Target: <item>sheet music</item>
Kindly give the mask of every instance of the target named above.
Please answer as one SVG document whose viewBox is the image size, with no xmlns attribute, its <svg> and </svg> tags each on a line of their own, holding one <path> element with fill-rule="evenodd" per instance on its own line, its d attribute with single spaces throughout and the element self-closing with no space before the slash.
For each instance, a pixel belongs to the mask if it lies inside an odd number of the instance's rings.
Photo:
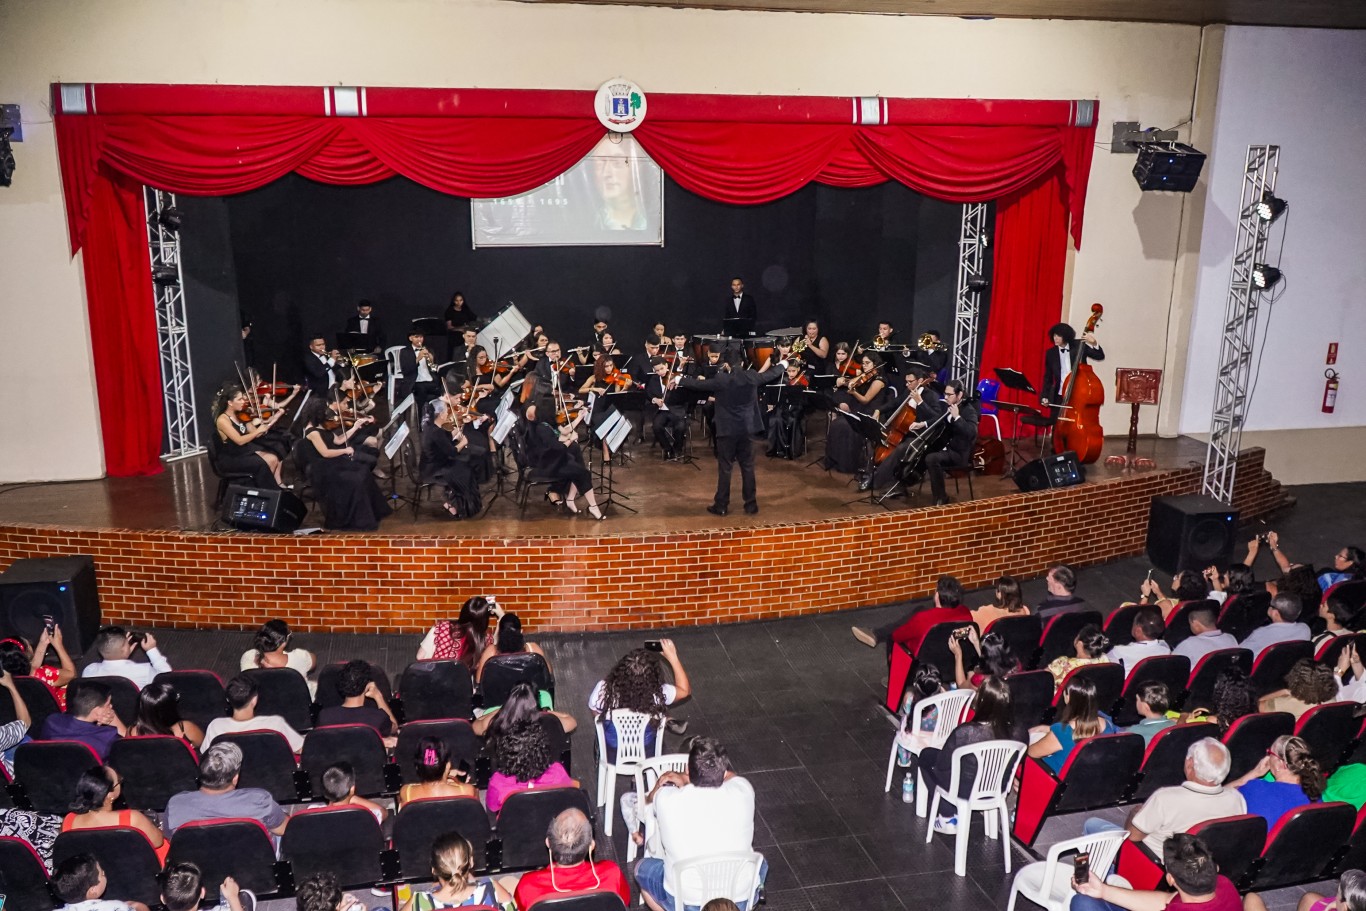
<svg viewBox="0 0 1366 911">
<path fill-rule="evenodd" d="M 489 434 L 490 438 L 495 442 L 501 445 L 516 424 L 517 420 L 515 413 L 510 409 L 499 413 L 496 424 Z"/>
<path fill-rule="evenodd" d="M 496 418 L 500 423 L 505 416 L 511 413 L 514 396 L 510 389 L 502 396 L 496 409 Z"/>
<path fill-rule="evenodd" d="M 397 452 L 409 435 L 410 427 L 407 422 L 402 422 L 398 426 L 392 437 L 387 440 L 384 447 L 385 454 L 392 462 Z"/>
<path fill-rule="evenodd" d="M 394 407 L 393 414 L 397 415 L 405 413 L 411 408 L 415 401 L 413 393 L 410 393 Z"/>
</svg>

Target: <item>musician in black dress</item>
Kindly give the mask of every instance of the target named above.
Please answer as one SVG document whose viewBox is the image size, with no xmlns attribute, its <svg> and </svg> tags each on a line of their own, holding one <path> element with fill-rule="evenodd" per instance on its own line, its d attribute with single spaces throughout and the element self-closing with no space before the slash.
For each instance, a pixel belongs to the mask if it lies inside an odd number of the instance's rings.
<svg viewBox="0 0 1366 911">
<path fill-rule="evenodd" d="M 464 329 L 476 322 L 477 316 L 466 301 L 462 292 L 456 290 L 443 314 L 447 338 L 446 361 L 457 360 L 457 352 L 461 345 Z"/>
<path fill-rule="evenodd" d="M 804 324 L 803 335 L 799 341 L 801 345 L 800 357 L 806 366 L 807 373 L 822 374 L 829 374 L 831 350 L 831 346 L 828 338 L 824 337 L 816 320 L 810 320 Z"/>
<path fill-rule="evenodd" d="M 575 500 L 582 495 L 588 504 L 588 514 L 599 521 L 604 519 L 594 493 L 591 474 L 585 465 L 573 423 L 562 426 L 554 426 L 538 417 L 539 407 L 533 402 L 525 407 L 523 432 L 528 461 L 536 473 L 557 479 L 550 486 L 547 497 L 549 501 L 575 515 L 579 513 Z"/>
<path fill-rule="evenodd" d="M 945 386 L 944 402 L 947 413 L 945 419 L 947 425 L 941 436 L 944 442 L 944 448 L 928 454 L 925 458 L 925 467 L 930 481 L 934 505 L 943 505 L 949 502 L 945 486 L 946 470 L 960 468 L 970 468 L 973 449 L 976 443 L 978 427 L 978 414 L 974 406 L 965 400 L 964 384 L 959 380 L 950 380 Z"/>
<path fill-rule="evenodd" d="M 431 401 L 424 409 L 421 436 L 421 452 L 419 474 L 423 481 L 442 485 L 445 496 L 443 507 L 454 520 L 477 516 L 483 506 L 476 473 L 478 456 L 472 450 L 463 412 L 444 396 Z"/>
<path fill-rule="evenodd" d="M 370 300 L 362 299 L 357 303 L 357 315 L 348 318 L 346 325 L 346 332 L 366 336 L 366 349 L 375 352 L 382 351 L 385 345 L 385 337 L 380 320 L 374 312 L 373 304 Z"/>
<path fill-rule="evenodd" d="M 326 528 L 332 530 L 373 531 L 378 529 L 380 520 L 392 513 L 387 499 L 380 490 L 371 469 L 354 457 L 357 451 L 352 444 L 355 436 L 373 422 L 372 417 L 361 417 L 346 431 L 328 428 L 336 416 L 325 401 L 314 399 L 307 404 L 303 418 L 305 423 L 304 440 L 301 452 L 305 472 L 323 507 Z"/>
<path fill-rule="evenodd" d="M 676 389 L 678 374 L 671 374 L 670 364 L 665 358 L 656 356 L 651 361 L 652 372 L 646 379 L 645 390 L 650 406 L 647 415 L 650 419 L 655 440 L 662 449 L 665 460 L 673 460 L 681 453 L 685 437 L 687 421 L 686 413 L 687 401 L 692 397 Z"/>
<path fill-rule="evenodd" d="M 1086 333 L 1079 341 L 1073 328 L 1065 323 L 1059 323 L 1050 328 L 1049 335 L 1052 344 L 1045 354 L 1043 380 L 1039 388 L 1041 405 L 1050 408 L 1053 418 L 1057 417 L 1060 411 L 1056 406 L 1062 401 L 1066 378 L 1076 366 L 1084 348 L 1087 361 L 1102 361 L 1105 356 L 1093 333 Z"/>
<path fill-rule="evenodd" d="M 248 417 L 249 398 L 240 386 L 230 385 L 221 389 L 214 404 L 216 442 L 214 456 L 219 473 L 225 475 L 250 475 L 252 486 L 265 489 L 285 488 L 280 474 L 281 462 L 279 457 L 262 446 L 261 441 L 284 412 L 276 412 L 269 421 Z"/>
<path fill-rule="evenodd" d="M 810 386 L 801 361 L 794 360 L 789 362 L 786 369 L 775 390 L 773 386 L 763 387 L 767 397 L 776 392 L 776 400 L 768 406 L 768 456 L 789 459 L 800 458 L 805 452 L 805 436 L 803 421 L 806 405 L 805 390 Z"/>
<path fill-rule="evenodd" d="M 862 359 L 862 370 L 854 377 L 841 377 L 836 380 L 837 388 L 832 398 L 841 412 L 854 412 L 878 419 L 882 408 L 896 396 L 889 391 L 886 380 L 882 376 L 883 363 L 880 356 L 872 352 L 864 352 Z M 866 438 L 859 434 L 851 421 L 836 415 L 828 431 L 824 468 L 850 474 L 864 467 L 867 461 Z"/>
</svg>

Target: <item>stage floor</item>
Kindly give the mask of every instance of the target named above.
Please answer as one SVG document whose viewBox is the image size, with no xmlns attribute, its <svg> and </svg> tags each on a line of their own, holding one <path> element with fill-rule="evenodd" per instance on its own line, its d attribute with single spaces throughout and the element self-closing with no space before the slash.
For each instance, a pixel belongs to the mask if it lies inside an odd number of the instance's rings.
<svg viewBox="0 0 1366 911">
<path fill-rule="evenodd" d="M 613 508 L 602 523 L 552 510 L 539 496 L 529 501 L 523 517 L 509 494 L 497 500 L 484 518 L 457 521 L 446 518 L 438 502 L 424 502 L 415 517 L 407 504 L 397 503 L 398 511 L 381 524 L 380 535 L 520 536 L 672 533 L 812 521 L 885 512 L 858 492 L 851 476 L 829 472 L 809 463 L 824 453 L 823 440 L 816 438 L 803 459 L 791 461 L 764 457 L 764 442 L 755 440 L 760 513 L 752 517 L 742 513 L 738 469 L 732 479 L 732 514 L 720 519 L 705 512 L 715 490 L 716 466 L 707 441 L 697 441 L 695 466 L 663 462 L 649 442 L 630 445 L 634 458 L 615 470 L 615 485 L 624 502 L 638 513 Z M 161 475 L 144 478 L 108 478 L 94 481 L 22 484 L 0 488 L 0 525 L 52 525 L 72 528 L 213 531 L 217 517 L 212 502 L 218 485 L 203 455 L 171 463 Z M 1157 471 L 1181 468 L 1204 461 L 1206 445 L 1191 438 L 1142 437 L 1136 455 L 1154 460 Z M 1144 473 L 1104 466 L 1105 456 L 1125 453 L 1125 437 L 1107 438 L 1102 459 L 1087 468 L 1088 484 Z M 1019 492 L 1012 479 L 978 473 L 973 480 L 975 499 L 981 500 Z M 884 501 L 891 510 L 913 509 L 930 505 L 928 483 L 918 495 Z M 948 490 L 958 503 L 969 500 L 967 481 L 961 479 L 956 496 L 952 479 Z M 322 517 L 314 509 L 306 524 L 317 525 Z M 411 493 L 410 486 L 400 481 L 399 493 Z"/>
</svg>

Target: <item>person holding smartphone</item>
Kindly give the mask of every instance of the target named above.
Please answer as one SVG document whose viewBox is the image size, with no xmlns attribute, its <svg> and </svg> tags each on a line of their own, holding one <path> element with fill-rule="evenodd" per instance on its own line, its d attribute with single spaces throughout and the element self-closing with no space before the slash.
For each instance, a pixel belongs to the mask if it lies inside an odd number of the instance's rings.
<svg viewBox="0 0 1366 911">
<path fill-rule="evenodd" d="M 607 676 L 596 684 L 587 703 L 596 718 L 616 709 L 625 709 L 653 716 L 655 722 L 647 729 L 646 740 L 647 753 L 652 748 L 657 727 L 665 719 L 667 707 L 691 696 L 690 682 L 672 639 L 657 640 L 657 652 L 647 642 L 646 647 L 635 649 L 620 659 Z M 615 728 L 608 722 L 603 726 L 608 750 L 614 754 L 616 743 Z M 668 665 L 674 682 L 666 683 L 662 673 L 660 657 Z M 670 726 L 674 733 L 682 734 L 686 729 L 686 721 Z"/>
<path fill-rule="evenodd" d="M 1166 891 L 1135 890 L 1107 884 L 1093 871 L 1088 870 L 1086 881 L 1072 884 L 1077 894 L 1072 900 L 1071 911 L 1165 911 L 1242 911 L 1244 904 L 1235 886 L 1228 878 L 1218 874 L 1218 867 L 1208 848 L 1198 837 L 1184 833 L 1177 833 L 1168 838 L 1162 846 L 1165 881 L 1176 890 L 1176 895 Z"/>
</svg>

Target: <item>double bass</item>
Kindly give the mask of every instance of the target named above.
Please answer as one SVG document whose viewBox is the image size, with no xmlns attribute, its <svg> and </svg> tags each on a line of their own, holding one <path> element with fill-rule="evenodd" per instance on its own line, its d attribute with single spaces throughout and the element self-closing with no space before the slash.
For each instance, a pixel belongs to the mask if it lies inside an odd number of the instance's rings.
<svg viewBox="0 0 1366 911">
<path fill-rule="evenodd" d="M 1099 417 L 1100 406 L 1105 402 L 1104 386 L 1087 360 L 1087 347 L 1085 342 L 1078 347 L 1077 362 L 1065 381 L 1060 403 L 1064 407 L 1056 423 L 1053 442 L 1055 452 L 1074 451 L 1080 463 L 1089 464 L 1096 462 L 1101 454 L 1104 436 Z M 1103 315 L 1103 306 L 1099 303 L 1093 303 L 1092 314 L 1085 325 L 1085 334 L 1092 333 Z"/>
</svg>

